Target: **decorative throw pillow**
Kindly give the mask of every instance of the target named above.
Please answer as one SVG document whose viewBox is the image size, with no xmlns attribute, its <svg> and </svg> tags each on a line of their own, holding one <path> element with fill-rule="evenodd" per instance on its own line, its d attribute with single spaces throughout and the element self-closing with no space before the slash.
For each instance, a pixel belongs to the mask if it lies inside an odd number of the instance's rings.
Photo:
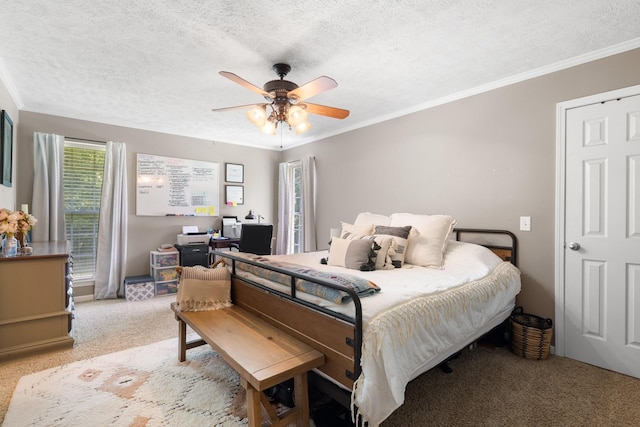
<svg viewBox="0 0 640 427">
<path fill-rule="evenodd" d="M 231 284 L 230 273 L 223 262 L 217 268 L 209 268 L 202 266 L 187 266 L 182 268 L 176 300 L 181 311 L 200 311 L 213 310 L 232 306 L 230 290 Z"/>
<path fill-rule="evenodd" d="M 361 212 L 356 218 L 354 225 L 363 226 L 370 225 L 368 226 L 383 225 L 387 226 L 390 225 L 390 217 L 388 216 L 366 212 Z"/>
<path fill-rule="evenodd" d="M 395 268 L 392 263 L 390 256 L 395 254 L 396 244 L 392 236 L 376 235 L 365 235 L 359 234 L 343 233 L 341 238 L 346 240 L 363 239 L 373 240 L 376 244 L 371 248 L 375 255 L 375 270 L 391 269 Z"/>
<path fill-rule="evenodd" d="M 395 250 L 393 254 L 390 254 L 392 264 L 396 268 L 400 268 L 403 266 L 405 259 L 405 255 L 409 237 L 412 230 L 412 226 L 396 227 L 378 225 L 374 227 L 374 235 L 379 236 L 387 236 L 392 238 L 395 243 Z"/>
<path fill-rule="evenodd" d="M 373 241 L 369 239 L 354 239 L 352 240 L 337 238 L 332 239 L 332 240 L 327 263 L 329 265 L 345 267 L 351 269 L 360 270 L 362 266 L 368 264 L 371 250 L 373 245 Z"/>
<path fill-rule="evenodd" d="M 405 258 L 406 263 L 432 268 L 443 269 L 444 253 L 449 235 L 453 229 L 456 223 L 455 219 L 451 216 L 447 215 L 422 215 L 403 213 L 394 213 L 391 217 L 391 224 L 395 226 L 400 225 L 410 225 L 419 231 L 419 236 L 411 236 L 409 240 Z"/>
<path fill-rule="evenodd" d="M 360 225 L 360 226 L 347 223 L 341 221 L 341 233 L 340 237 L 342 238 L 346 235 L 371 235 L 373 231 L 373 225 Z"/>
</svg>

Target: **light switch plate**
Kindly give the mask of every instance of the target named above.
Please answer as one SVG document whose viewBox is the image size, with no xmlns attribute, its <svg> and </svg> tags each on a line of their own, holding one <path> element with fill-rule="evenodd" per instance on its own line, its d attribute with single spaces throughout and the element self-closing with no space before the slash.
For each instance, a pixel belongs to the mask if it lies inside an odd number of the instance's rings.
<svg viewBox="0 0 640 427">
<path fill-rule="evenodd" d="M 531 217 L 529 216 L 521 216 L 520 219 L 520 231 L 530 231 L 531 229 Z"/>
</svg>

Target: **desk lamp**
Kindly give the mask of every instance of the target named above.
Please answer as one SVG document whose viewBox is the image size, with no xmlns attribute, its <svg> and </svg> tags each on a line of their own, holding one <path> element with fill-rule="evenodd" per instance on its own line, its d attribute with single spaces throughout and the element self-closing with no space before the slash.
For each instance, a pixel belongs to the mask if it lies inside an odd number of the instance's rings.
<svg viewBox="0 0 640 427">
<path fill-rule="evenodd" d="M 252 210 L 250 210 L 248 215 L 246 216 L 245 217 L 246 220 L 255 220 L 257 217 L 258 223 L 259 224 L 260 224 L 260 220 L 265 218 L 260 215 L 261 214 L 254 214 Z"/>
</svg>

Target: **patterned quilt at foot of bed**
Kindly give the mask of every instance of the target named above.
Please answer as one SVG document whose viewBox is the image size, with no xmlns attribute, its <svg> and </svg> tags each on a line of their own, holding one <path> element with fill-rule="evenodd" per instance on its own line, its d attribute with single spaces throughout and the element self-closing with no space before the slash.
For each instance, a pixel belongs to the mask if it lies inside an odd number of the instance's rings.
<svg viewBox="0 0 640 427">
<path fill-rule="evenodd" d="M 234 255 L 253 261 L 270 266 L 322 280 L 351 289 L 361 298 L 372 295 L 380 291 L 380 288 L 374 283 L 369 280 L 348 274 L 339 274 L 328 272 L 324 272 L 300 265 L 278 261 L 274 261 L 262 256 L 245 253 L 234 253 Z M 308 293 L 327 300 L 337 304 L 345 304 L 351 302 L 352 298 L 346 292 L 320 285 L 307 280 L 300 279 L 296 279 L 296 289 L 300 291 Z M 289 275 L 249 264 L 241 262 L 237 262 L 236 267 L 262 278 L 273 281 L 286 286 L 290 286 L 291 280 Z"/>
</svg>

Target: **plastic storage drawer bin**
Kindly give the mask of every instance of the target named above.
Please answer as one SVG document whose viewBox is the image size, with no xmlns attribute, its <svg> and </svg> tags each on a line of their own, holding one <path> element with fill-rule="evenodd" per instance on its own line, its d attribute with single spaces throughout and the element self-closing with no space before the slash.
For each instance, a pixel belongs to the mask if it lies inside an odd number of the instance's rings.
<svg viewBox="0 0 640 427">
<path fill-rule="evenodd" d="M 176 279 L 175 281 L 163 282 L 159 282 L 155 284 L 155 292 L 157 296 L 165 295 L 176 294 L 178 289 L 178 282 Z"/>
<path fill-rule="evenodd" d="M 153 273 L 155 282 L 170 281 L 178 279 L 178 274 L 176 268 L 154 268 Z"/>
<path fill-rule="evenodd" d="M 160 252 L 153 251 L 151 254 L 151 265 L 154 267 L 162 267 L 179 266 L 179 254 L 177 251 L 173 252 Z"/>
</svg>

